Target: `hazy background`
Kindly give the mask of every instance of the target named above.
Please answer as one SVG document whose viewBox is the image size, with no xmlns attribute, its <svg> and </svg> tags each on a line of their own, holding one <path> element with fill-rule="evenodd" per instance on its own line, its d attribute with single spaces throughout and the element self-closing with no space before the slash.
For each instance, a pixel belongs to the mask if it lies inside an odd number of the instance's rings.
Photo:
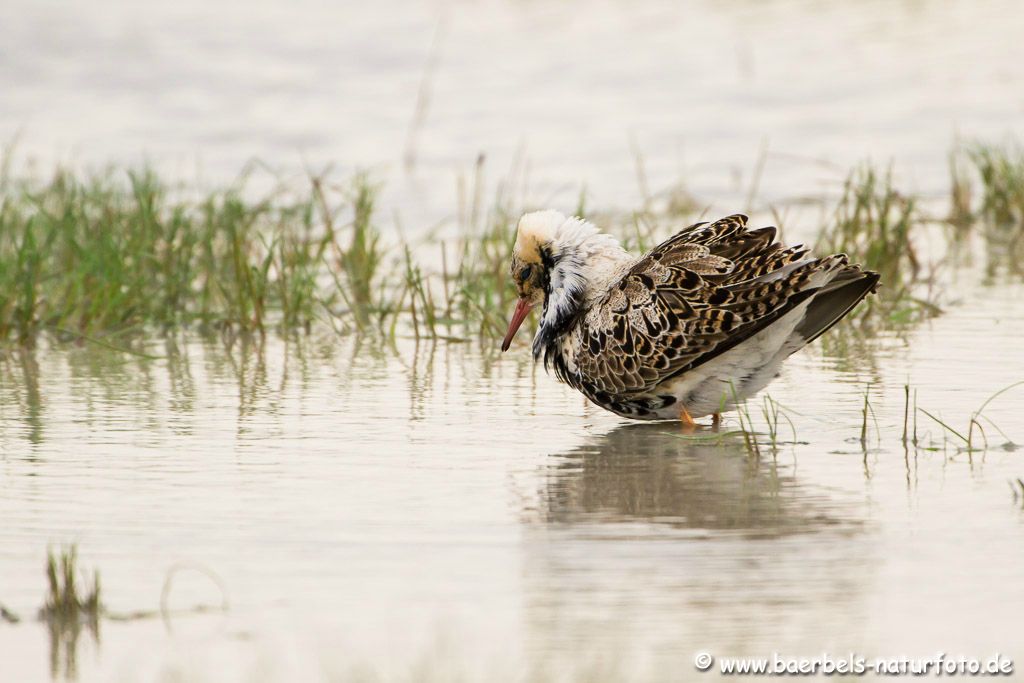
<svg viewBox="0 0 1024 683">
<path fill-rule="evenodd" d="M 790 0 L 706 2 L 431 2 L 380 0 L 371 3 L 245 0 L 158 2 L 7 0 L 0 9 L 0 141 L 18 140 L 18 161 L 35 160 L 44 174 L 57 161 L 92 167 L 113 163 L 154 165 L 168 176 L 219 184 L 234 177 L 254 157 L 287 174 L 309 167 L 368 168 L 388 184 L 386 199 L 411 229 L 455 210 L 455 177 L 485 153 L 491 181 L 505 174 L 518 153 L 528 160 L 533 202 L 573 206 L 583 185 L 593 206 L 632 205 L 639 197 L 635 157 L 640 153 L 652 191 L 682 180 L 704 201 L 735 202 L 745 197 L 763 145 L 770 151 L 760 186 L 762 198 L 775 202 L 819 193 L 835 184 L 851 165 L 869 157 L 883 163 L 894 160 L 909 189 L 934 194 L 946 189 L 946 156 L 955 136 L 1001 140 L 1024 113 L 1024 11 L 1012 0 L 840 3 Z"/>
</svg>

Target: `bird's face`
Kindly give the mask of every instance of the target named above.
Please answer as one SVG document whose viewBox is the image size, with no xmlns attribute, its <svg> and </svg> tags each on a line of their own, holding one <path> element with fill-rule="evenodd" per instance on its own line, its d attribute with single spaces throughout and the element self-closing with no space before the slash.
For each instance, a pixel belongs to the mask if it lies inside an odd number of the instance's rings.
<svg viewBox="0 0 1024 683">
<path fill-rule="evenodd" d="M 535 259 L 528 255 L 514 252 L 510 266 L 511 276 L 518 295 L 518 301 L 511 318 L 507 332 L 501 347 L 502 351 L 506 351 L 519 328 L 534 307 L 544 301 L 544 266 L 538 251 Z"/>
<path fill-rule="evenodd" d="M 546 269 L 550 267 L 553 236 L 558 226 L 565 222 L 566 216 L 554 211 L 546 211 L 527 214 L 520 219 L 517 229 L 517 238 L 514 246 L 510 267 L 511 276 L 519 298 L 502 345 L 502 351 L 507 350 L 517 331 L 532 309 L 544 301 L 546 289 L 550 280 L 550 275 Z"/>
<path fill-rule="evenodd" d="M 542 302 L 544 293 L 543 276 L 543 264 L 540 260 L 530 261 L 513 256 L 510 266 L 512 281 L 516 288 L 519 299 L 526 299 L 532 307 Z"/>
</svg>

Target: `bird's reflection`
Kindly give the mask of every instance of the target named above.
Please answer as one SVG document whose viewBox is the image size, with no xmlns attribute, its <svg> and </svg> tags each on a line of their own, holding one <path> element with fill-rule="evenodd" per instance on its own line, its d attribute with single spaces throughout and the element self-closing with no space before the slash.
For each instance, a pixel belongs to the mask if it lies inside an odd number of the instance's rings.
<svg viewBox="0 0 1024 683">
<path fill-rule="evenodd" d="M 757 458 L 750 456 L 741 438 L 707 432 L 687 437 L 671 424 L 628 424 L 591 438 L 573 450 L 554 456 L 544 475 L 540 499 L 540 516 L 547 523 L 646 521 L 683 528 L 739 532 L 745 535 L 766 536 L 803 531 L 839 524 L 841 519 L 826 498 L 800 489 L 790 467 L 780 467 L 771 454 Z"/>
<path fill-rule="evenodd" d="M 835 633 L 855 633 L 864 616 L 863 586 L 873 579 L 873 553 L 859 507 L 797 475 L 792 454 L 751 456 L 741 438 L 704 433 L 690 439 L 668 424 L 625 425 L 591 437 L 570 451 L 552 455 L 544 467 L 537 497 L 524 522 L 524 620 L 527 627 L 530 665 L 541 671 L 573 670 L 576 677 L 618 681 L 643 668 L 656 680 L 674 680 L 678 671 L 691 670 L 694 651 L 759 652 L 790 645 L 798 649 L 821 643 L 813 627 L 790 629 L 784 640 L 779 634 L 779 623 L 815 624 L 827 618 Z"/>
</svg>

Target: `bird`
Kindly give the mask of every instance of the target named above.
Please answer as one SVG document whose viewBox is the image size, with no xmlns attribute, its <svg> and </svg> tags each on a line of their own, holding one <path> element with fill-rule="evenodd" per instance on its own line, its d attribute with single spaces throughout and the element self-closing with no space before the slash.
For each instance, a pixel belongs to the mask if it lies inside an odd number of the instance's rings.
<svg viewBox="0 0 1024 683">
<path fill-rule="evenodd" d="M 525 212 L 517 222 L 509 272 L 518 297 L 501 349 L 507 351 L 524 320 L 539 307 L 539 322 L 532 344 L 532 356 L 561 381 L 579 391 L 593 403 L 620 416 L 640 420 L 678 419 L 687 430 L 696 429 L 695 418 L 711 416 L 716 427 L 723 411 L 732 409 L 765 388 L 779 373 L 784 360 L 832 327 L 879 286 L 879 274 L 851 263 L 845 253 L 817 257 L 805 246 L 780 244 L 776 227 L 747 228 L 748 218 L 741 213 L 684 228 L 638 258 L 624 249 L 618 240 L 586 219 L 551 210 Z"/>
</svg>

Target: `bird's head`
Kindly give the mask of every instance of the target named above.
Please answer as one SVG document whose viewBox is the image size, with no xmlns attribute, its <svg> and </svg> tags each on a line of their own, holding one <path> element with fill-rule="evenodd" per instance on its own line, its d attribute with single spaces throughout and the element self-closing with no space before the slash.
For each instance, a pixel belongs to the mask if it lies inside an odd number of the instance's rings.
<svg viewBox="0 0 1024 683">
<path fill-rule="evenodd" d="M 563 333 L 581 309 L 588 281 L 588 268 L 593 257 L 610 253 L 625 254 L 614 238 L 602 233 L 592 224 L 578 217 L 568 217 L 557 211 L 547 210 L 523 214 L 519 221 L 510 265 L 512 278 L 519 298 L 502 345 L 503 351 L 508 349 L 515 334 L 532 309 L 539 305 L 543 308 L 539 332 L 534 344 L 534 353 L 538 356 L 544 344 Z"/>
</svg>

